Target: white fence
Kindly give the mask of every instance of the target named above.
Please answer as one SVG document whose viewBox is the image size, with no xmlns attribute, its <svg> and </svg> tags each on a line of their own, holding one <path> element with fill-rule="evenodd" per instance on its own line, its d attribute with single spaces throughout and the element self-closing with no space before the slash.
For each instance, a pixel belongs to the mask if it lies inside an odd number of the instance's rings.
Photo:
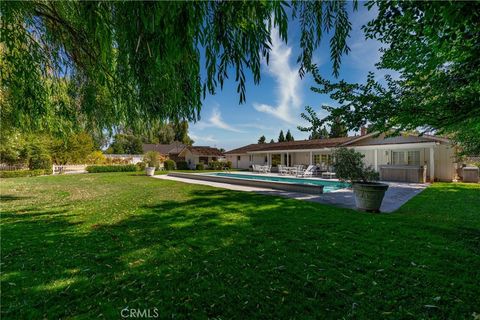
<svg viewBox="0 0 480 320">
<path fill-rule="evenodd" d="M 144 155 L 142 154 L 104 154 L 104 156 L 108 159 L 118 159 L 126 162 L 129 164 L 136 164 L 143 161 Z"/>
<path fill-rule="evenodd" d="M 81 164 L 83 165 L 53 165 L 53 174 L 63 174 L 82 173 L 87 173 L 86 169 L 87 165 L 85 164 Z"/>
</svg>

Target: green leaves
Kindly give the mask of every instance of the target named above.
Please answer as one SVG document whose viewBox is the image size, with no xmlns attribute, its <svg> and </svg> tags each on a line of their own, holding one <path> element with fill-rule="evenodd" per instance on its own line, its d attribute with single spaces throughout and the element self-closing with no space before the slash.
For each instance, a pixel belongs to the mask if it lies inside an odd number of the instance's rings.
<svg viewBox="0 0 480 320">
<path fill-rule="evenodd" d="M 383 54 L 377 67 L 397 71 L 401 76 L 397 79 L 386 76 L 384 84 L 377 81 L 373 74 L 369 74 L 364 84 L 349 84 L 345 82 L 332 83 L 326 80 L 314 69 L 314 78 L 320 87 L 312 88 L 314 92 L 329 94 L 331 98 L 343 105 L 338 108 L 326 108 L 332 113 L 326 120 L 342 117 L 348 124 L 349 129 L 357 129 L 368 123 L 372 130 L 385 131 L 393 129 L 396 133 L 403 130 L 417 130 L 446 135 L 456 139 L 463 153 L 480 154 L 480 59 L 478 53 L 480 49 L 480 7 L 478 3 L 454 2 L 450 3 L 434 2 L 408 2 L 382 1 L 367 3 L 367 8 L 378 7 L 378 16 L 363 27 L 367 38 L 378 40 L 384 44 Z"/>
<path fill-rule="evenodd" d="M 81 125 L 96 131 L 119 126 L 131 128 L 135 131 L 147 131 L 153 129 L 151 124 L 169 120 L 197 121 L 206 92 L 213 94 L 233 73 L 240 104 L 246 101 L 246 85 L 249 75 L 257 85 L 261 78 L 261 60 L 269 61 L 272 28 L 276 28 L 281 39 L 286 42 L 291 12 L 292 18 L 299 17 L 301 54 L 298 59 L 301 75 L 310 70 L 312 56 L 325 31 L 335 30 L 330 42 L 334 73 L 338 75 L 341 55 L 348 52 L 346 41 L 350 29 L 345 2 L 254 2 L 246 1 L 224 2 L 81 2 L 33 1 L 29 2 L 2 2 L 2 61 L 2 125 L 29 130 L 43 129 L 57 132 L 68 131 Z"/>
</svg>

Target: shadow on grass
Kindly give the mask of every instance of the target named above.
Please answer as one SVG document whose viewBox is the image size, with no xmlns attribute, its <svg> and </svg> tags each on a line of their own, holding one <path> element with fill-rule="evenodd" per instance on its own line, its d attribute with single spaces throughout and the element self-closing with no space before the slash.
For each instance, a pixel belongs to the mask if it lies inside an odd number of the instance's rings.
<svg viewBox="0 0 480 320">
<path fill-rule="evenodd" d="M 67 211 L 43 210 L 24 216 L 26 223 L 7 223 L 18 215 L 6 216 L 2 229 L 2 313 L 4 317 L 36 318 L 93 317 L 119 318 L 122 308 L 158 308 L 161 318 L 297 318 L 330 316 L 334 318 L 371 318 L 384 312 L 391 312 L 401 318 L 411 313 L 419 317 L 447 318 L 460 315 L 470 316 L 473 309 L 469 301 L 474 301 L 480 292 L 468 279 L 475 279 L 475 266 L 480 267 L 477 255 L 468 259 L 472 268 L 465 268 L 462 259 L 472 253 L 462 247 L 471 239 L 456 238 L 457 243 L 451 243 L 438 234 L 433 237 L 422 237 L 422 225 L 402 225 L 405 229 L 399 231 L 397 220 L 376 216 L 288 199 L 221 190 L 196 190 L 184 201 L 163 201 L 143 207 L 141 211 L 115 224 L 97 224 L 91 226 L 72 221 L 74 216 Z M 439 308 L 425 308 L 437 296 L 443 297 Z M 454 292 L 442 283 L 448 279 L 459 288 Z M 437 251 L 441 245 L 449 245 L 450 249 Z M 461 299 L 464 303 L 455 303 L 454 298 Z"/>
<path fill-rule="evenodd" d="M 7 195 L 1 195 L 0 197 L 0 201 L 3 202 L 7 202 L 19 200 L 23 200 L 31 198 L 32 197 L 26 196 L 21 196 L 11 195 L 5 194 Z"/>
</svg>

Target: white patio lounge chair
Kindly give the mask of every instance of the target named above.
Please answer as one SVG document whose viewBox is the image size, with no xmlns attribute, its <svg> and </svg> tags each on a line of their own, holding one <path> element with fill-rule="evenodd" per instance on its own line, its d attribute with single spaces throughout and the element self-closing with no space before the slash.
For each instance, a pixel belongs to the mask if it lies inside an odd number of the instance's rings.
<svg viewBox="0 0 480 320">
<path fill-rule="evenodd" d="M 278 165 L 278 169 L 279 175 L 284 175 L 288 174 L 288 171 L 285 166 L 281 165 Z"/>
<path fill-rule="evenodd" d="M 307 168 L 307 169 L 297 172 L 297 176 L 304 177 L 312 177 L 316 170 L 316 166 L 314 165 L 309 165 Z"/>
</svg>

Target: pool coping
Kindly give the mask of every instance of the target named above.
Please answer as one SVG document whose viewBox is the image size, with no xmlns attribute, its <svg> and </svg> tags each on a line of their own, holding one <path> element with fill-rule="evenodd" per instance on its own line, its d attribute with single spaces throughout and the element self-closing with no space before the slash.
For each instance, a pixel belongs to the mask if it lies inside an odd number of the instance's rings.
<svg viewBox="0 0 480 320">
<path fill-rule="evenodd" d="M 264 188 L 287 191 L 304 193 L 311 194 L 323 194 L 324 185 L 311 185 L 288 182 L 267 181 L 263 180 L 253 179 L 245 179 L 233 177 L 225 177 L 199 173 L 168 173 L 168 176 L 173 177 L 207 181 L 237 185 L 247 186 L 251 187 Z"/>
</svg>

